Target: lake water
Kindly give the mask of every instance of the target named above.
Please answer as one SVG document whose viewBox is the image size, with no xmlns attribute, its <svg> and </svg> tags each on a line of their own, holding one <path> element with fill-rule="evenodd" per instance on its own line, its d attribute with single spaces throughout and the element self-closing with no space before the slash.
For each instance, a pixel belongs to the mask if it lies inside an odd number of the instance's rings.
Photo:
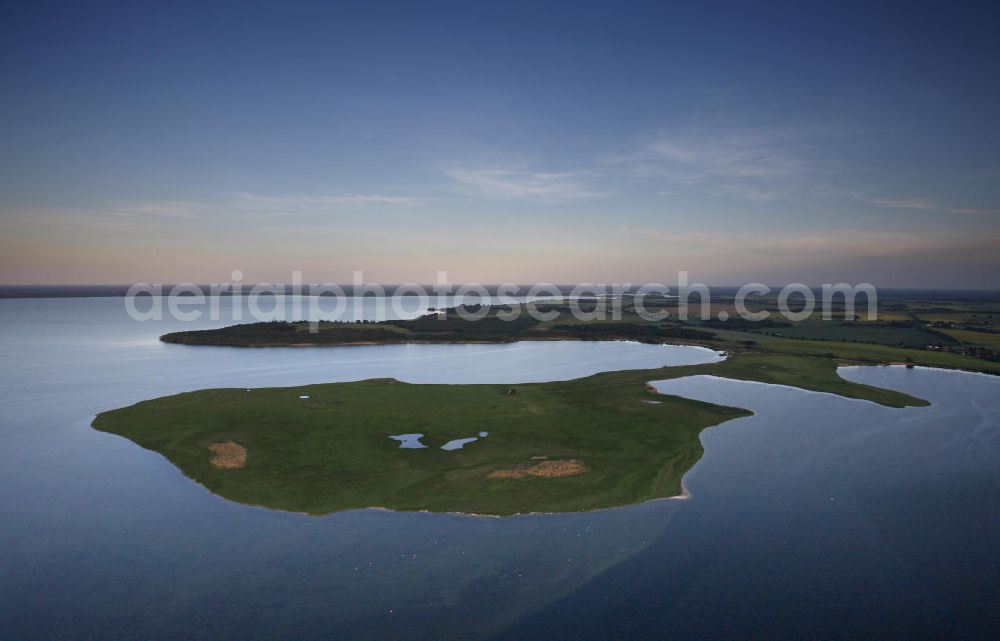
<svg viewBox="0 0 1000 641">
<path fill-rule="evenodd" d="M 465 438 L 454 439 L 441 446 L 441 450 L 451 451 L 461 449 L 465 446 L 478 440 L 483 437 L 467 437 Z"/>
<path fill-rule="evenodd" d="M 509 345 L 384 346 L 323 349 L 240 349 L 163 345 L 155 338 L 168 331 L 228 323 L 132 322 L 119 299 L 0 300 L 0 639 L 389 639 L 499 638 L 506 639 L 864 638 L 989 639 L 1000 624 L 1000 378 L 917 368 L 847 368 L 841 373 L 850 380 L 897 389 L 932 400 L 931 407 L 897 409 L 789 388 L 701 377 L 656 383 L 662 392 L 753 409 L 755 415 L 705 430 L 706 455 L 684 480 L 691 497 L 589 513 L 493 518 L 361 510 L 314 518 L 244 506 L 213 496 L 158 455 L 88 427 L 94 413 L 153 397 L 197 388 L 289 385 L 390 376 L 414 382 L 523 382 L 572 378 L 600 371 L 710 361 L 719 357 L 708 350 L 616 343 L 525 343 Z M 354 314 L 367 318 L 366 303 L 355 302 Z"/>
<path fill-rule="evenodd" d="M 422 449 L 428 447 L 419 440 L 425 435 L 421 433 L 407 433 L 409 434 L 389 435 L 390 439 L 398 441 L 401 449 Z"/>
</svg>

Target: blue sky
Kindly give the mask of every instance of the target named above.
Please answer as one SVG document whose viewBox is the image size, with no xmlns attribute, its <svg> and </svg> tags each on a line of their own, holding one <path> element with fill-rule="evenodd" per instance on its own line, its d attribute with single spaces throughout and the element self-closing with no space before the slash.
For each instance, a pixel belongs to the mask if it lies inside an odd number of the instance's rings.
<svg viewBox="0 0 1000 641">
<path fill-rule="evenodd" d="M 1000 40 L 994 31 L 1000 12 L 988 4 L 850 3 L 627 3 L 37 2 L 0 2 L 0 282 L 13 283 L 223 282 L 238 268 L 251 280 L 288 280 L 291 270 L 303 270 L 307 280 L 349 281 L 355 268 L 382 282 L 432 281 L 440 269 L 456 281 L 673 281 L 678 270 L 714 284 L 868 281 L 880 286 L 996 287 L 1000 263 Z"/>
</svg>

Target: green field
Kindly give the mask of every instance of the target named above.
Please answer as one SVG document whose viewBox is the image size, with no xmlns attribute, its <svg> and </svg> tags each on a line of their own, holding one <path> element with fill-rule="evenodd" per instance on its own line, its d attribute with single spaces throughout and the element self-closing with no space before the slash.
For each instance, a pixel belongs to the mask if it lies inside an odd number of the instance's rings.
<svg viewBox="0 0 1000 641">
<path fill-rule="evenodd" d="M 875 344 L 829 341 L 791 340 L 748 332 L 716 331 L 717 339 L 714 344 L 722 348 L 743 349 L 756 354 L 781 354 L 823 357 L 845 364 L 880 364 L 903 363 L 933 367 L 964 370 L 995 374 L 1000 374 L 1000 362 L 971 357 L 967 355 L 946 350 L 933 350 L 895 347 Z"/>
<path fill-rule="evenodd" d="M 991 326 L 996 327 L 996 323 L 1000 321 L 1000 313 L 995 313 L 987 311 L 978 312 L 960 311 L 953 312 L 919 313 L 916 315 L 921 321 L 925 321 L 930 323 L 939 322 L 962 324 L 967 324 L 990 327 Z"/>
<path fill-rule="evenodd" d="M 961 329 L 942 328 L 937 331 L 947 335 L 959 342 L 966 344 L 980 346 L 992 350 L 1000 350 L 1000 332 L 995 331 L 989 332 Z"/>
<path fill-rule="evenodd" d="M 846 323 L 832 320 L 810 319 L 804 321 L 789 323 L 787 327 L 777 327 L 751 331 L 778 337 L 796 339 L 871 343 L 893 346 L 922 348 L 928 345 L 958 345 L 958 341 L 935 333 L 918 325 L 900 321 L 879 321 Z"/>
<path fill-rule="evenodd" d="M 215 493 L 235 501 L 289 511 L 317 514 L 366 507 L 503 515 L 516 513 L 579 511 L 618 506 L 681 494 L 681 479 L 702 455 L 699 434 L 704 428 L 749 414 L 746 410 L 718 406 L 654 393 L 645 382 L 704 373 L 788 385 L 865 399 L 896 407 L 925 403 L 903 394 L 848 382 L 837 376 L 834 360 L 794 356 L 743 354 L 715 364 L 606 373 L 572 381 L 521 385 L 413 385 L 386 379 L 291 388 L 206 390 L 147 401 L 99 415 L 93 424 L 96 429 L 121 435 L 168 458 L 186 474 Z M 544 460 L 577 463 L 586 471 L 566 477 L 494 478 L 496 470 L 523 470 Z M 246 465 L 232 470 L 213 467 L 208 445 L 232 442 L 246 451 Z M 402 449 L 389 435 L 422 432 L 427 449 Z M 475 436 L 482 431 L 490 435 L 453 452 L 438 449 L 447 440 Z"/>
</svg>

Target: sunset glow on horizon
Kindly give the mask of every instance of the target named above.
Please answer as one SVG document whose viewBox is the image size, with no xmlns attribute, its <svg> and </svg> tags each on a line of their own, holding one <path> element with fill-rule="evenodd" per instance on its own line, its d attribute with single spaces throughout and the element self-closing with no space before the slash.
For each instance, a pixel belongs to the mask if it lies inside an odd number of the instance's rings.
<svg viewBox="0 0 1000 641">
<path fill-rule="evenodd" d="M 431 282 L 444 269 L 458 282 L 637 282 L 663 280 L 683 269 L 707 284 L 869 281 L 881 287 L 992 288 L 1000 271 L 1000 97 L 995 7 L 966 12 L 944 5 L 726 5 L 724 22 L 717 3 L 437 5 L 433 12 L 414 3 L 372 6 L 325 3 L 161 3 L 6 3 L 0 10 L 0 94 L 0 284 L 72 284 L 224 281 L 237 268 L 251 281 L 284 281 L 297 269 L 310 281 L 349 282 L 354 269 L 382 282 Z"/>
</svg>

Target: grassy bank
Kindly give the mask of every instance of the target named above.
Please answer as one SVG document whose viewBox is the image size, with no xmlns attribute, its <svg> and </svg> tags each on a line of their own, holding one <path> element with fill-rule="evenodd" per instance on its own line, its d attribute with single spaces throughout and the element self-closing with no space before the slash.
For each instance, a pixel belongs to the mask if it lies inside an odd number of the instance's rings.
<svg viewBox="0 0 1000 641">
<path fill-rule="evenodd" d="M 522 305 L 516 320 L 506 321 L 501 316 L 507 308 L 489 310 L 481 320 L 466 320 L 455 309 L 410 320 L 371 322 L 322 322 L 313 327 L 304 322 L 270 322 L 235 325 L 218 329 L 177 332 L 161 336 L 163 342 L 210 346 L 257 347 L 421 343 L 502 343 L 526 340 L 630 340 L 648 343 L 681 343 L 701 345 L 724 351 L 825 357 L 838 362 L 865 363 L 905 363 L 1000 374 L 1000 359 L 995 351 L 998 332 L 990 302 L 978 304 L 981 312 L 968 312 L 971 303 L 951 303 L 956 311 L 944 313 L 946 303 L 893 299 L 884 320 L 867 321 L 821 320 L 817 316 L 795 322 L 779 319 L 756 322 L 731 317 L 726 320 L 679 320 L 674 316 L 655 322 L 642 319 L 626 299 L 620 317 L 586 320 L 575 318 L 567 304 L 537 303 L 534 310 L 552 316 L 543 321 L 535 320 Z M 727 302 L 711 307 L 713 316 L 732 307 Z M 581 304 L 582 311 L 594 311 L 594 304 Z M 465 310 L 479 313 L 477 305 Z M 923 309 L 939 310 L 930 315 Z"/>
<path fill-rule="evenodd" d="M 749 414 L 744 410 L 657 394 L 646 387 L 647 381 L 704 373 L 788 385 L 866 399 L 896 407 L 924 402 L 895 392 L 847 382 L 837 376 L 834 363 L 826 358 L 742 354 L 722 363 L 606 373 L 571 381 L 520 385 L 413 385 L 387 379 L 286 388 L 206 390 L 152 400 L 98 415 L 94 428 L 121 435 L 168 458 L 191 478 L 230 500 L 290 511 L 318 514 L 365 507 L 504 515 L 513 513 L 579 511 L 630 504 L 680 494 L 682 477 L 702 455 L 699 433 L 706 427 Z M 208 447 L 229 442 L 246 453 L 243 467 L 218 468 Z M 426 449 L 402 449 L 389 435 L 421 432 Z M 455 451 L 442 451 L 439 446 L 452 439 L 476 436 L 483 431 L 490 435 Z"/>
</svg>

